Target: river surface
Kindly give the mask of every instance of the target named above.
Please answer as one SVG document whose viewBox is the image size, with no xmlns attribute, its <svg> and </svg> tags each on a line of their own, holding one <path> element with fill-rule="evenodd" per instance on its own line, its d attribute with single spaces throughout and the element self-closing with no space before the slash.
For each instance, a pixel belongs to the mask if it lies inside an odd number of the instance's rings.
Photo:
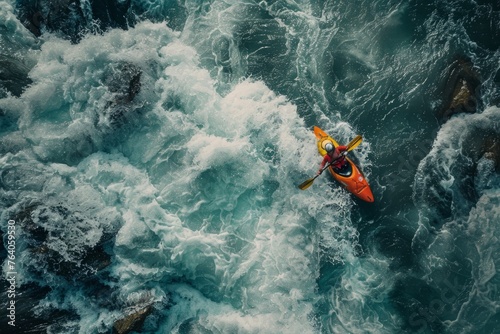
<svg viewBox="0 0 500 334">
<path fill-rule="evenodd" d="M 327 0 L 267 1 L 223 0 L 36 1 L 0 0 L 0 219 L 3 242 L 0 259 L 3 263 L 1 333 L 109 333 L 121 318 L 139 311 L 145 314 L 134 330 L 146 333 L 496 333 L 500 327 L 500 77 L 500 3 L 496 1 Z M 364 203 L 341 188 L 330 175 L 323 174 L 304 192 L 296 186 L 314 175 L 321 161 L 312 128 L 317 124 L 343 145 L 360 133 L 364 142 L 349 154 L 370 182 L 376 202 Z M 450 73 L 457 64 L 467 67 L 469 76 L 477 79 L 475 112 L 440 116 L 449 100 Z M 9 324 L 8 302 L 16 301 L 16 328 Z M 5 298 L 10 285 L 8 273 L 14 271 L 16 296 Z M 15 225 L 15 250 L 9 247 L 9 220 Z"/>
</svg>

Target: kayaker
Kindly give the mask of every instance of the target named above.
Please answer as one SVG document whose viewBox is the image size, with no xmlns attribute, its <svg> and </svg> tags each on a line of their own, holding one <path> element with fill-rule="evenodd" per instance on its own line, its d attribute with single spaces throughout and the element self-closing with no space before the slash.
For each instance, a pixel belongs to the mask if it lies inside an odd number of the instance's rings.
<svg viewBox="0 0 500 334">
<path fill-rule="evenodd" d="M 331 163 L 334 169 L 338 170 L 342 168 L 346 162 L 345 157 L 342 153 L 347 151 L 347 146 L 338 145 L 335 149 L 332 143 L 327 143 L 325 146 L 326 153 L 322 161 L 317 174 L 321 174 L 326 163 Z"/>
</svg>

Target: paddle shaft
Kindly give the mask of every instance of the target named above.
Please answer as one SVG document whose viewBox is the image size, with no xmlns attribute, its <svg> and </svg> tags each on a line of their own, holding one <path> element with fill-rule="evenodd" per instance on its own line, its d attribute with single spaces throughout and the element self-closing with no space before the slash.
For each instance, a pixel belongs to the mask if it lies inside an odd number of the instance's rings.
<svg viewBox="0 0 500 334">
<path fill-rule="evenodd" d="M 316 175 L 316 177 L 318 176 L 325 170 L 333 164 L 342 158 L 346 156 L 348 151 L 347 150 L 343 152 L 342 152 L 340 156 L 334 160 L 327 164 L 326 165 L 325 167 L 321 169 L 320 173 Z"/>
<path fill-rule="evenodd" d="M 333 161 L 329 163 L 323 168 L 322 168 L 320 172 L 314 176 L 314 177 L 307 180 L 298 186 L 301 190 L 304 190 L 310 187 L 313 183 L 316 178 L 322 174 L 322 172 L 328 168 L 335 162 L 347 154 L 347 150 L 345 153 L 343 152 L 342 156 L 339 157 Z"/>
</svg>

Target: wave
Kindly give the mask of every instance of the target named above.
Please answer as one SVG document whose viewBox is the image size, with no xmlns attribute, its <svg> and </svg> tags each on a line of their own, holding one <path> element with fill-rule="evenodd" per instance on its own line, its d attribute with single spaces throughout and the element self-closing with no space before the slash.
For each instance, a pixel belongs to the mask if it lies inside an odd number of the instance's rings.
<svg viewBox="0 0 500 334">
<path fill-rule="evenodd" d="M 47 38 L 41 47 L 36 66 L 29 72 L 32 83 L 19 98 L 11 96 L 0 100 L 0 107 L 17 121 L 17 128 L 1 137 L 6 153 L 2 158 L 2 187 L 3 219 L 15 218 L 28 233 L 18 265 L 23 267 L 23 281 L 50 287 L 52 291 L 41 300 L 37 311 L 65 310 L 74 315 L 49 328 L 56 331 L 62 327 L 95 332 L 106 330 L 133 307 L 154 305 L 157 322 L 143 325 L 149 330 L 176 332 L 188 327 L 209 330 L 271 333 L 288 328 L 290 332 L 315 332 L 319 326 L 315 318 L 316 280 L 319 274 L 318 257 L 325 256 L 337 261 L 350 257 L 357 234 L 349 222 L 350 201 L 348 195 L 325 184 L 317 184 L 317 192 L 297 193 L 297 184 L 315 169 L 319 159 L 314 150 L 315 141 L 292 103 L 271 91 L 262 81 L 247 79 L 236 84 L 222 96 L 195 49 L 183 43 L 178 34 L 161 23 L 142 22 L 127 31 L 113 30 L 99 36 L 86 36 L 77 45 L 53 36 Z M 332 200 L 324 202 L 324 193 L 336 193 Z M 13 144 L 18 137 L 25 139 L 22 144 Z"/>
</svg>

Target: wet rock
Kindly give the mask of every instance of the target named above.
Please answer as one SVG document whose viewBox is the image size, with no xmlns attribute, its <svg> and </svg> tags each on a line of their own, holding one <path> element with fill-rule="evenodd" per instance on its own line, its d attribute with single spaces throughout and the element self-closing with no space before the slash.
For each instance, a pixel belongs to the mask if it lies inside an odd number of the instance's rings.
<svg viewBox="0 0 500 334">
<path fill-rule="evenodd" d="M 52 300 L 63 297 L 69 293 L 76 291 L 86 297 L 90 307 L 115 309 L 117 304 L 113 286 L 108 286 L 102 282 L 109 282 L 108 272 L 104 269 L 111 264 L 111 256 L 104 250 L 106 241 L 110 239 L 114 231 L 104 232 L 95 245 L 91 247 L 84 242 L 78 244 L 78 239 L 85 238 L 83 226 L 90 225 L 93 230 L 96 226 L 89 217 L 79 214 L 68 206 L 62 205 L 49 206 L 40 202 L 33 202 L 28 204 L 13 217 L 18 227 L 19 243 L 27 247 L 22 251 L 29 254 L 23 262 L 23 271 L 24 281 L 31 279 L 32 281 L 20 286 L 16 298 L 16 329 L 20 333 L 73 333 L 85 330 L 79 327 L 79 317 L 71 305 L 65 305 L 64 302 L 40 303 L 46 298 Z M 0 333 L 12 333 L 12 328 L 2 327 L 7 322 L 1 322 L 0 327 Z M 75 237 L 69 237 L 64 234 L 75 234 L 74 225 L 78 226 L 81 233 Z M 6 291 L 4 280 L 0 280 L 0 287 L 2 291 Z M 0 304 L 4 310 L 4 300 Z M 54 295 L 48 294 L 55 291 Z"/>
<path fill-rule="evenodd" d="M 46 5 L 48 8 L 45 18 L 47 29 L 51 31 L 60 33 L 64 36 L 68 36 L 73 42 L 78 42 L 84 29 L 87 24 L 85 14 L 82 9 L 83 7 L 79 0 L 58 0 L 54 1 L 49 1 Z"/>
<path fill-rule="evenodd" d="M 31 79 L 28 76 L 28 74 L 31 69 L 25 64 L 21 61 L 3 54 L 0 54 L 0 97 L 9 91 L 13 95 L 19 97 L 23 92 L 26 87 L 32 83 Z M 1 94 L 3 90 L 4 94 Z"/>
<path fill-rule="evenodd" d="M 61 276 L 71 281 L 84 281 L 92 278 L 95 274 L 109 266 L 111 262 L 111 256 L 104 250 L 104 243 L 111 237 L 105 234 L 91 247 L 85 244 L 69 244 L 73 240 L 67 235 L 73 233 L 86 233 L 77 227 L 85 223 L 86 217 L 72 212 L 67 208 L 61 205 L 57 206 L 47 207 L 37 204 L 33 204 L 19 213 L 15 219 L 26 235 L 26 242 L 34 260 L 32 270 L 42 275 L 48 272 Z M 45 219 L 53 219 L 57 214 L 72 228 L 59 228 L 57 224 L 47 225 Z M 54 249 L 54 245 L 64 245 L 62 253 Z"/>
<path fill-rule="evenodd" d="M 500 138 L 487 138 L 483 144 L 483 150 L 482 150 L 484 153 L 483 157 L 485 158 L 493 161 L 495 165 L 495 170 L 500 173 Z"/>
<path fill-rule="evenodd" d="M 45 270 L 63 277 L 70 281 L 83 281 L 91 279 L 96 274 L 111 264 L 111 259 L 110 255 L 106 253 L 102 246 L 95 247 L 90 250 L 86 251 L 81 259 L 74 259 L 77 261 L 67 261 L 57 252 L 51 249 L 45 244 L 44 244 L 36 248 L 31 249 L 33 256 L 33 258 L 37 260 L 37 270 L 41 270 L 42 275 Z"/>
<path fill-rule="evenodd" d="M 101 33 L 111 28 L 128 29 L 136 24 L 137 18 L 166 23 L 172 30 L 182 31 L 188 16 L 188 11 L 183 1 L 167 1 L 161 4 L 161 12 L 157 11 L 155 4 L 147 1 L 115 0 L 94 0 L 90 1 L 72 0 L 39 0 L 37 1 L 16 1 L 16 10 L 18 18 L 28 30 L 38 37 L 45 31 L 53 32 L 76 43 L 87 33 Z"/>
<path fill-rule="evenodd" d="M 444 122 L 454 115 L 460 113 L 475 113 L 480 105 L 480 96 L 479 92 L 480 88 L 480 79 L 477 73 L 476 73 L 470 60 L 463 58 L 459 58 L 451 64 L 445 85 L 445 94 L 446 98 L 442 108 L 439 111 L 437 116 L 440 121 Z"/>
<path fill-rule="evenodd" d="M 485 158 L 494 161 L 495 165 L 496 170 L 497 169 L 499 164 L 499 159 L 500 157 L 498 156 L 493 152 L 487 152 L 483 155 L 484 157 Z"/>
<path fill-rule="evenodd" d="M 45 24 L 45 15 L 43 11 L 42 3 L 37 1 L 34 2 L 30 1 L 17 1 L 16 4 L 16 10 L 17 16 L 20 22 L 36 37 L 40 37 Z"/>
<path fill-rule="evenodd" d="M 141 87 L 140 78 L 141 78 L 142 70 L 133 64 L 129 63 L 119 63 L 111 66 L 108 76 L 105 81 L 106 86 L 108 87 L 109 91 L 118 94 L 115 103 L 127 103 L 132 101 L 139 92 Z"/>
<path fill-rule="evenodd" d="M 114 324 L 113 329 L 113 333 L 118 334 L 124 334 L 129 333 L 133 331 L 140 331 L 143 324 L 147 316 L 152 313 L 153 308 L 151 304 L 147 306 L 133 312 L 121 319 L 117 320 Z"/>
<path fill-rule="evenodd" d="M 497 93 L 492 94 L 491 99 L 491 105 L 496 105 L 494 106 L 500 107 L 500 92 L 495 92 Z M 493 79 L 493 81 L 496 87 L 499 87 L 500 85 L 500 71 L 497 71 Z"/>
<path fill-rule="evenodd" d="M 231 41 L 227 38 L 223 36 L 216 40 L 212 44 L 212 52 L 215 57 L 215 61 L 217 65 L 223 72 L 228 74 L 232 74 L 231 59 Z"/>
<path fill-rule="evenodd" d="M 99 246 L 92 248 L 85 256 L 82 261 L 82 265 L 88 268 L 92 272 L 97 272 L 102 270 L 108 267 L 111 263 L 111 257 L 105 250 L 103 246 L 99 245 Z"/>
<path fill-rule="evenodd" d="M 37 246 L 44 241 L 47 237 L 47 232 L 40 226 L 34 222 L 31 218 L 32 211 L 39 205 L 35 203 L 26 207 L 20 212 L 16 215 L 15 220 L 22 229 L 29 237 L 28 244 L 31 246 Z"/>
<path fill-rule="evenodd" d="M 51 289 L 47 287 L 40 286 L 34 283 L 30 283 L 22 285 L 16 289 L 16 294 L 15 298 L 16 312 L 15 332 L 12 331 L 12 327 L 7 324 L 7 321 L 3 321 L 3 316 L 0 325 L 0 333 L 44 333 L 51 332 L 48 329 L 71 321 L 78 318 L 76 314 L 66 310 L 60 310 L 45 307 L 41 308 L 37 307 L 39 301 L 45 298 Z M 0 309 L 5 310 L 7 306 L 8 298 L 2 298 Z M 3 292 L 7 290 L 6 286 L 2 283 L 1 287 Z"/>
<path fill-rule="evenodd" d="M 91 24 L 91 18 L 87 18 L 82 8 L 84 8 L 79 0 L 57 0 L 53 1 L 21 1 L 16 4 L 17 13 L 19 19 L 28 30 L 38 37 L 46 30 L 56 33 L 63 37 L 69 38 L 73 42 L 78 42 L 81 38 L 83 33 L 87 26 Z"/>
<path fill-rule="evenodd" d="M 53 1 L 45 0 L 40 1 L 21 1 L 17 2 L 16 6 L 18 18 L 28 30 L 38 37 L 42 34 L 44 30 L 59 34 L 61 37 L 69 39 L 76 44 L 86 32 L 100 32 L 105 31 L 110 28 L 120 28 L 125 29 L 134 23 L 135 19 L 129 12 L 131 4 L 131 0 L 121 1 L 110 0 L 83 2 L 79 0 L 57 0 Z"/>
<path fill-rule="evenodd" d="M 131 103 L 140 91 L 141 87 L 141 80 L 142 70 L 133 64 L 127 63 L 118 63 L 110 67 L 110 72 L 106 78 L 105 83 L 109 90 L 114 96 L 114 100 L 107 102 L 105 113 L 109 119 L 111 124 L 118 125 L 123 122 L 124 118 L 133 107 Z"/>
<path fill-rule="evenodd" d="M 45 21 L 45 20 L 41 11 L 38 10 L 34 12 L 25 13 L 25 16 L 21 21 L 26 28 L 36 37 L 40 37 L 42 33 L 42 28 Z"/>
</svg>

